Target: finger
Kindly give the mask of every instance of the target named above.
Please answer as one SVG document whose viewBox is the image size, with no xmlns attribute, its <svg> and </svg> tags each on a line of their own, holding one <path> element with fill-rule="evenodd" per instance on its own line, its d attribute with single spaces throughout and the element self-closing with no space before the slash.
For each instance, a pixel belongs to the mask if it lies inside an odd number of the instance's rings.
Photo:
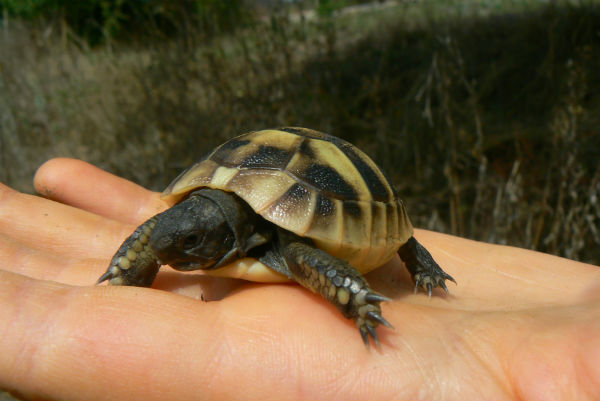
<svg viewBox="0 0 600 401">
<path fill-rule="evenodd" d="M 456 278 L 457 284 L 449 287 L 453 305 L 457 307 L 482 309 L 499 308 L 530 308 L 543 305 L 569 304 L 581 299 L 589 293 L 589 288 L 600 282 L 600 270 L 594 266 L 538 252 L 512 247 L 484 243 L 423 230 L 416 230 L 415 234 L 423 243 L 446 272 Z"/>
<path fill-rule="evenodd" d="M 81 259 L 69 257 L 52 253 L 31 247 L 16 240 L 0 235 L 0 270 L 8 271 L 31 277 L 38 279 L 55 281 L 75 285 L 89 285 L 93 284 L 102 270 L 106 268 L 107 261 L 103 259 Z"/>
<path fill-rule="evenodd" d="M 0 183 L 0 235 L 16 240 L 33 248 L 55 254 L 76 258 L 107 258 L 134 227 L 122 224 L 85 211 L 42 198 L 17 192 Z"/>
<path fill-rule="evenodd" d="M 183 341 L 175 334 L 180 329 L 169 324 L 180 324 L 180 320 L 169 319 L 159 322 L 151 318 L 152 302 L 145 289 L 92 287 L 77 289 L 46 282 L 31 280 L 7 273 L 0 273 L 0 314 L 2 321 L 11 323 L 3 327 L 2 335 L 0 369 L 0 387 L 19 392 L 24 398 L 45 399 L 106 399 L 107 393 L 111 399 L 142 399 L 135 390 L 151 394 L 155 391 L 154 399 L 159 399 L 168 386 L 161 387 L 163 373 L 176 383 L 186 376 L 175 377 L 168 372 L 178 357 L 178 351 L 183 343 L 197 344 L 194 336 L 207 341 L 208 334 L 198 333 Z M 162 320 L 163 314 L 174 317 L 186 302 L 183 298 L 174 300 L 158 292 L 159 307 L 155 316 Z M 179 341 L 169 345 L 155 340 L 158 334 Z M 149 300 L 148 309 L 127 299 L 132 297 Z M 195 318 L 207 320 L 209 308 L 203 308 Z M 202 386 L 209 375 L 195 384 Z M 198 302 L 189 300 L 191 309 Z M 168 360 L 157 360 L 159 354 Z M 200 367 L 199 374 L 207 369 Z M 193 363 L 189 368 L 197 368 Z"/>
<path fill-rule="evenodd" d="M 36 190 L 45 197 L 83 209 L 118 221 L 136 225 L 153 215 L 165 209 L 165 203 L 159 199 L 159 195 L 127 180 L 116 176 L 80 160 L 63 158 L 56 158 L 48 161 L 41 166 L 36 173 L 34 183 Z"/>
<path fill-rule="evenodd" d="M 107 269 L 107 259 L 75 258 L 56 254 L 31 247 L 16 240 L 0 235 L 0 270 L 16 273 L 36 279 L 54 281 L 70 285 L 87 286 L 94 285 L 98 277 Z M 210 277 L 197 272 L 177 272 L 167 267 L 163 267 L 153 284 L 153 287 L 173 292 L 197 299 L 214 300 L 221 299 L 235 289 L 240 287 L 244 282 L 240 280 Z"/>
<path fill-rule="evenodd" d="M 383 383 L 374 375 L 361 376 L 360 369 L 353 373 L 338 366 L 359 366 L 372 369 L 391 354 L 369 353 L 363 346 L 354 330 L 347 330 L 352 323 L 330 318 L 331 310 L 311 307 L 310 312 L 300 309 L 304 302 L 293 302 L 296 292 L 287 286 L 255 286 L 219 302 L 203 303 L 166 292 L 132 287 L 71 287 L 28 279 L 14 274 L 0 272 L 0 321 L 9 322 L 1 331 L 3 340 L 0 344 L 0 387 L 19 392 L 27 398 L 86 400 L 107 399 L 116 400 L 204 399 L 278 399 L 287 398 L 332 399 L 340 388 L 354 389 L 356 398 L 367 398 Z M 278 298 L 290 305 L 297 316 L 297 331 L 289 330 L 290 307 L 283 308 L 276 302 L 266 301 Z M 327 333 L 337 330 L 342 334 L 334 336 L 309 336 L 321 321 L 320 332 Z M 387 381 L 387 399 L 402 390 L 401 386 Z M 360 376 L 362 385 L 360 389 L 352 385 Z"/>
</svg>

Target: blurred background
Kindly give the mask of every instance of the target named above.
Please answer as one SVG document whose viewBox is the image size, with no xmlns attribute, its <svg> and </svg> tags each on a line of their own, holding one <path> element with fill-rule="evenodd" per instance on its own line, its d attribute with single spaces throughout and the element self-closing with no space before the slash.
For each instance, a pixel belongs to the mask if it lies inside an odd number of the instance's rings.
<svg viewBox="0 0 600 401">
<path fill-rule="evenodd" d="M 281 126 L 304 126 L 337 135 L 358 145 L 383 167 L 404 198 L 415 226 L 489 242 L 521 246 L 600 265 L 600 1 L 439 0 L 366 2 L 349 0 L 187 0 L 0 0 L 0 181 L 21 191 L 32 192 L 32 176 L 39 165 L 53 156 L 77 157 L 152 189 L 161 191 L 177 174 L 223 140 L 248 131 Z"/>
</svg>

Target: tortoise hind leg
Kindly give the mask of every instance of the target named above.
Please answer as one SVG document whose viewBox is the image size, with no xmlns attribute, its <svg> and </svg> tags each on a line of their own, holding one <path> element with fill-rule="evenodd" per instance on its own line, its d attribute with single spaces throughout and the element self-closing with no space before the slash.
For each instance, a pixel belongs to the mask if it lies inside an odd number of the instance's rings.
<svg viewBox="0 0 600 401">
<path fill-rule="evenodd" d="M 378 346 L 379 340 L 375 328 L 380 324 L 389 327 L 393 326 L 382 317 L 380 303 L 389 299 L 373 291 L 360 273 L 348 263 L 331 255 L 324 251 L 315 247 L 304 239 L 296 237 L 282 244 L 281 253 L 287 264 L 294 280 L 314 292 L 320 294 L 339 309 L 345 317 L 353 319 L 358 327 L 365 345 L 369 346 L 369 335 Z"/>
<path fill-rule="evenodd" d="M 412 236 L 398 251 L 399 256 L 405 264 L 411 275 L 415 283 L 415 293 L 420 286 L 427 291 L 429 296 L 431 296 L 433 288 L 440 287 L 448 293 L 448 290 L 445 284 L 445 280 L 453 281 L 456 285 L 456 281 L 441 268 L 435 261 L 429 252 Z"/>
</svg>

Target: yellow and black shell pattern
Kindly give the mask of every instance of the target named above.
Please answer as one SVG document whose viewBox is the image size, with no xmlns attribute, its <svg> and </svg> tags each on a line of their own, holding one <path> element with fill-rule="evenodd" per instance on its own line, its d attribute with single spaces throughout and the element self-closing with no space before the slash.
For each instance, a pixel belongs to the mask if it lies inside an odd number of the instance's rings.
<svg viewBox="0 0 600 401">
<path fill-rule="evenodd" d="M 362 151 L 340 138 L 309 129 L 292 127 L 251 132 L 232 139 L 217 147 L 203 159 L 179 175 L 163 193 L 163 198 L 174 204 L 191 191 L 204 187 L 232 192 L 241 198 L 265 219 L 300 236 L 312 239 L 317 246 L 334 256 L 346 260 L 363 274 L 386 263 L 413 234 L 413 229 L 404 206 L 386 177 L 373 161 Z"/>
</svg>

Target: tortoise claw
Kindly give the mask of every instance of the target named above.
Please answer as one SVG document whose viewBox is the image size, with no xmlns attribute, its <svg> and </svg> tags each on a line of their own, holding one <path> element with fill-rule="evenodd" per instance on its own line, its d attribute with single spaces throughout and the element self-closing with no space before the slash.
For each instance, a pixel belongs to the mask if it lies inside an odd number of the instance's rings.
<svg viewBox="0 0 600 401">
<path fill-rule="evenodd" d="M 367 348 L 371 347 L 370 346 L 369 338 L 369 334 L 366 328 L 363 326 L 364 327 L 359 327 L 359 330 L 364 343 Z"/>
<path fill-rule="evenodd" d="M 450 293 L 445 283 L 445 279 L 454 282 L 456 285 L 456 281 L 449 275 L 442 271 L 442 275 L 437 273 L 439 272 L 435 271 L 431 273 L 422 272 L 415 274 L 414 281 L 415 279 L 414 291 L 415 295 L 418 291 L 419 287 L 423 288 L 427 293 L 430 298 L 432 296 L 432 292 L 434 288 L 438 287 L 442 289 L 447 293 Z"/>
<path fill-rule="evenodd" d="M 105 281 L 109 280 L 114 277 L 113 276 L 112 272 L 109 270 L 108 270 L 96 281 L 95 285 L 97 285 Z"/>
<path fill-rule="evenodd" d="M 445 294 L 449 294 L 449 291 L 444 281 L 440 281 L 438 285 L 447 293 Z"/>
<path fill-rule="evenodd" d="M 427 250 L 412 236 L 398 251 L 401 258 L 410 272 L 415 284 L 414 290 L 415 294 L 421 286 L 431 298 L 433 288 L 439 287 L 448 293 L 448 290 L 445 284 L 445 280 L 453 281 L 456 285 L 456 281 L 440 267 Z"/>
<path fill-rule="evenodd" d="M 370 346 L 369 341 L 369 336 L 376 346 L 380 347 L 380 341 L 376 329 L 380 325 L 393 329 L 393 327 L 382 315 L 379 303 L 383 301 L 390 301 L 390 299 L 373 291 L 368 289 L 366 294 L 362 297 L 355 298 L 356 302 L 354 305 L 356 313 L 354 316 L 355 321 L 358 327 L 364 343 L 368 347 Z M 363 299 L 364 301 L 358 301 L 359 299 Z"/>
<path fill-rule="evenodd" d="M 374 327 L 369 324 L 366 325 L 366 326 L 369 333 L 375 343 L 377 347 L 380 347 L 380 342 L 376 331 Z"/>
<path fill-rule="evenodd" d="M 381 314 L 377 313 L 374 311 L 369 311 L 368 313 L 367 311 L 367 316 L 371 319 L 372 319 L 389 328 L 394 328 Z"/>
<path fill-rule="evenodd" d="M 389 302 L 392 300 L 391 299 L 380 294 L 374 292 L 370 292 L 365 296 L 365 300 L 370 303 L 379 302 Z"/>
<path fill-rule="evenodd" d="M 367 323 L 359 328 L 360 333 L 364 343 L 367 348 L 370 348 L 370 342 L 369 337 L 371 337 L 376 346 L 379 347 L 381 346 L 376 329 L 375 328 L 375 327 Z"/>
</svg>

